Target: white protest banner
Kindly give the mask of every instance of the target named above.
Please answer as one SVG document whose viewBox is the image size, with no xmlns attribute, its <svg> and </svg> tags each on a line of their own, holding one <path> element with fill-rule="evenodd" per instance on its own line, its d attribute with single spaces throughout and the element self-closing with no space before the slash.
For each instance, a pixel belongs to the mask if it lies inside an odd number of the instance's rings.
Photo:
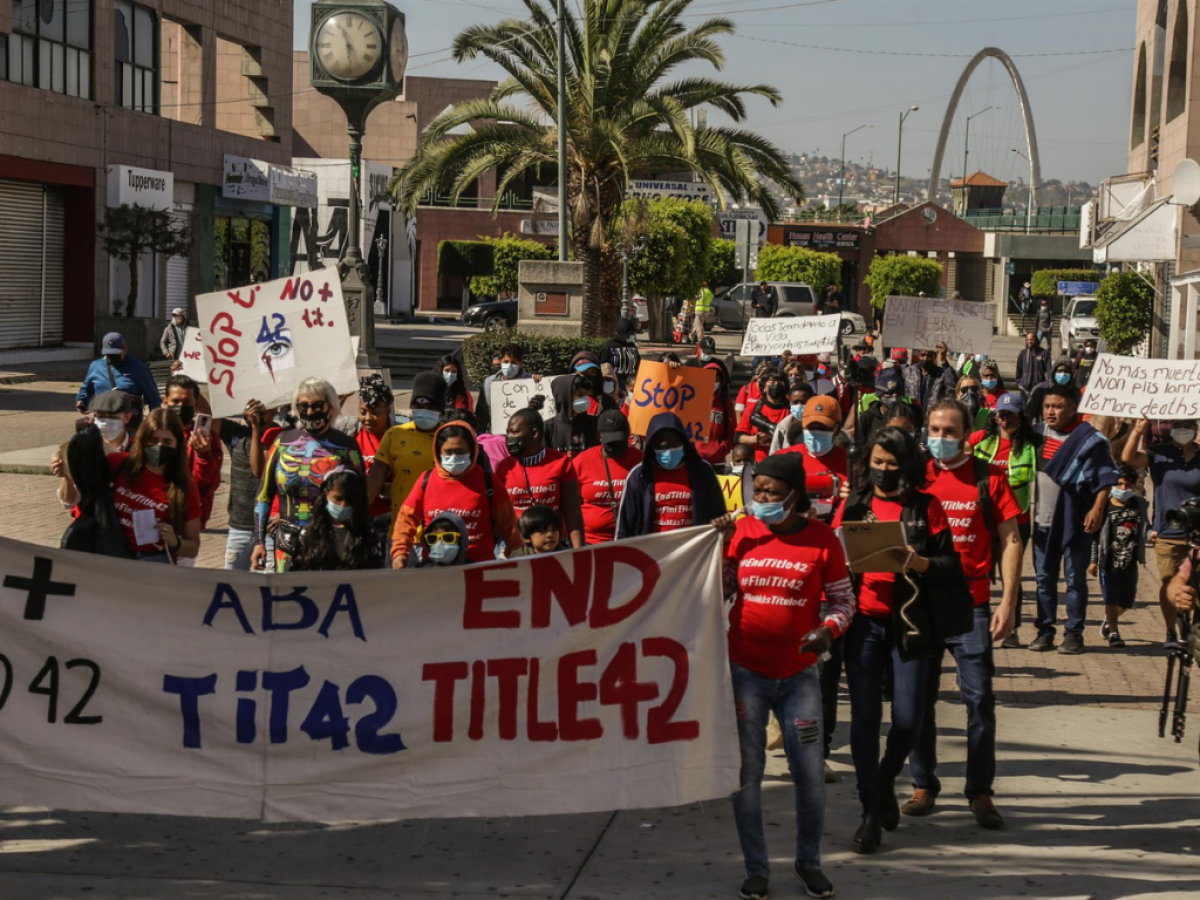
<svg viewBox="0 0 1200 900">
<path fill-rule="evenodd" d="M 811 354 L 836 351 L 842 320 L 838 315 L 751 319 L 747 325 L 740 356 L 777 356 L 787 350 L 795 354 Z"/>
<path fill-rule="evenodd" d="M 1200 420 L 1200 360 L 1168 360 L 1125 357 L 1103 353 L 1098 356 L 1087 384 L 1081 407 L 1081 413 L 1128 418 Z"/>
<path fill-rule="evenodd" d="M 923 350 L 935 350 L 938 342 L 945 342 L 949 353 L 990 354 L 995 317 L 995 304 L 972 301 L 962 301 L 904 296 L 887 298 L 883 324 L 884 340 L 887 346 Z"/>
<path fill-rule="evenodd" d="M 240 415 L 249 399 L 257 399 L 269 408 L 291 402 L 295 387 L 306 378 L 318 376 L 330 381 L 340 395 L 358 392 L 357 369 L 337 269 L 328 268 L 260 284 L 197 296 L 196 300 L 212 407 L 214 416 Z"/>
<path fill-rule="evenodd" d="M 498 377 L 490 383 L 488 400 L 490 408 L 491 426 L 491 434 L 505 435 L 508 421 L 515 412 L 528 406 L 533 396 L 541 396 L 545 398 L 545 404 L 540 412 L 544 420 L 549 423 L 556 415 L 556 406 L 552 393 L 551 387 L 556 378 L 543 378 L 536 382 L 531 378 L 524 378 L 508 381 L 503 380 Z"/>
<path fill-rule="evenodd" d="M 712 528 L 698 528 L 552 555 L 461 567 L 267 576 L 196 568 L 176 579 L 159 566 L 0 540 L 0 693 L 5 740 L 0 740 L 0 788 L 5 804 L 96 811 L 281 820 L 338 821 L 425 817 L 546 815 L 669 806 L 727 797 L 737 788 L 740 759 L 722 613 L 720 537 Z"/>
<path fill-rule="evenodd" d="M 204 387 L 208 384 L 208 373 L 204 358 L 204 347 L 201 329 L 194 327 L 188 327 L 185 331 L 180 359 L 182 363 L 181 373 L 190 377 Z"/>
</svg>

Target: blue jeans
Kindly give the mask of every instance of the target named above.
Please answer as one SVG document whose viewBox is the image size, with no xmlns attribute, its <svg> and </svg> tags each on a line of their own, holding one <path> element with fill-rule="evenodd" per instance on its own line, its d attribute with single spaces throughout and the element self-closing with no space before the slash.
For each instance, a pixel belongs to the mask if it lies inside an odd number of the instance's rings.
<svg viewBox="0 0 1200 900">
<path fill-rule="evenodd" d="M 1093 537 L 1080 531 L 1069 545 L 1052 545 L 1049 539 L 1050 529 L 1035 526 L 1033 536 L 1038 608 L 1035 624 L 1038 635 L 1055 635 L 1058 612 L 1058 585 L 1060 566 L 1067 585 L 1066 601 L 1067 613 L 1065 633 L 1071 635 L 1083 635 L 1088 599 L 1087 573 Z"/>
<path fill-rule="evenodd" d="M 796 861 L 802 869 L 820 868 L 820 843 L 824 820 L 825 801 L 821 695 L 818 670 L 814 665 L 786 679 L 772 679 L 730 662 L 741 756 L 740 788 L 733 798 L 734 817 L 744 857 L 747 877 L 769 877 L 770 869 L 762 816 L 762 784 L 766 759 L 766 733 L 769 715 L 773 711 L 781 725 L 785 750 L 794 784 L 797 825 Z"/>
<path fill-rule="evenodd" d="M 243 529 L 230 526 L 228 530 L 225 558 L 225 570 L 249 571 L 251 555 L 254 548 L 254 534 L 252 529 Z"/>
<path fill-rule="evenodd" d="M 854 619 L 846 635 L 845 662 L 851 702 L 851 750 L 856 773 L 859 798 L 864 806 L 877 804 L 881 796 L 881 784 L 888 787 L 900 773 L 920 734 L 925 711 L 925 692 L 930 660 L 924 658 L 905 662 L 900 659 L 894 640 L 892 619 L 873 618 L 860 613 Z M 882 688 L 884 671 L 891 658 L 893 683 L 892 724 L 887 736 L 885 753 L 882 761 L 879 755 L 883 705 Z"/>
<path fill-rule="evenodd" d="M 988 604 L 975 607 L 973 631 L 948 639 L 944 650 L 932 660 L 927 684 L 925 716 L 919 739 L 911 755 L 910 764 L 914 787 L 928 790 L 935 795 L 941 793 L 941 784 L 936 774 L 937 760 L 937 738 L 936 707 L 940 686 L 942 665 L 947 648 L 956 661 L 959 691 L 968 713 L 966 782 L 965 795 L 969 801 L 980 795 L 992 796 L 996 767 L 995 751 L 996 731 L 995 698 L 993 687 L 994 665 L 990 631 L 991 611 Z"/>
</svg>

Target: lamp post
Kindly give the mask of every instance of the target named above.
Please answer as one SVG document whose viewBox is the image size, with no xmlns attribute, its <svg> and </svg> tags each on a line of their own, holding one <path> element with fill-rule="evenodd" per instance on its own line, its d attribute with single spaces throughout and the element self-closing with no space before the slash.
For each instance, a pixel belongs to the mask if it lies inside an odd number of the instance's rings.
<svg viewBox="0 0 1200 900">
<path fill-rule="evenodd" d="M 967 205 L 966 194 L 968 171 L 967 171 L 969 151 L 969 131 L 970 123 L 972 119 L 980 116 L 989 111 L 1001 108 L 996 106 L 990 106 L 966 118 L 966 127 L 964 141 L 964 166 L 962 179 L 963 199 L 961 212 L 965 213 Z"/>
<path fill-rule="evenodd" d="M 376 315 L 387 315 L 387 309 L 384 304 L 384 274 L 387 250 L 389 242 L 387 236 L 381 232 L 375 243 L 378 254 L 377 276 L 376 277 L 375 310 Z"/>
<path fill-rule="evenodd" d="M 1029 193 L 1027 205 L 1026 230 L 1027 235 L 1031 231 L 1032 213 L 1034 192 L 1033 173 L 1033 166 L 1031 158 L 1018 149 L 1012 147 L 1012 152 L 1018 155 L 1024 159 L 1030 164 L 1030 172 Z"/>
<path fill-rule="evenodd" d="M 865 128 L 874 127 L 871 125 L 864 124 L 842 135 L 840 172 L 839 185 L 838 216 L 840 221 L 841 209 L 843 201 L 844 191 L 845 165 L 845 154 L 846 138 Z"/>
<path fill-rule="evenodd" d="M 559 262 L 568 261 L 567 246 L 567 178 L 566 97 L 564 5 L 564 0 L 557 0 L 557 122 L 558 140 L 557 144 L 559 181 L 558 188 L 558 223 L 559 227 L 558 248 Z"/>
<path fill-rule="evenodd" d="M 900 113 L 899 117 L 898 144 L 894 196 L 893 201 L 894 205 L 898 205 L 900 201 L 900 176 L 903 126 L 906 119 L 911 113 L 919 110 L 918 106 L 914 105 L 908 110 Z"/>
<path fill-rule="evenodd" d="M 631 246 L 623 246 L 621 251 L 622 273 L 622 313 L 628 317 L 630 300 L 629 293 L 629 277 L 628 268 L 629 260 L 637 256 L 647 246 L 647 239 L 644 235 L 637 238 L 636 242 Z"/>
</svg>

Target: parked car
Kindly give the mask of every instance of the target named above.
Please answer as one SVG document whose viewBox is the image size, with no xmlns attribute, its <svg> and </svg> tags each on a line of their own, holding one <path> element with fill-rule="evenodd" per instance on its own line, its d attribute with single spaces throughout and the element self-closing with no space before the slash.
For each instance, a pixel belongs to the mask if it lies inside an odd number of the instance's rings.
<svg viewBox="0 0 1200 900">
<path fill-rule="evenodd" d="M 461 315 L 462 324 L 467 326 L 480 327 L 487 331 L 497 331 L 516 326 L 518 314 L 518 301 L 514 299 L 505 300 L 487 301 L 472 305 Z"/>
<path fill-rule="evenodd" d="M 1096 339 L 1098 352 L 1107 351 L 1107 343 L 1100 338 L 1100 331 L 1095 317 L 1097 302 L 1096 296 L 1086 295 L 1079 295 L 1070 300 L 1061 325 L 1061 340 L 1068 356 L 1072 357 L 1081 349 L 1084 342 L 1089 339 Z"/>
<path fill-rule="evenodd" d="M 746 322 L 755 317 L 751 302 L 751 296 L 757 285 L 738 285 L 720 293 L 714 300 L 712 309 L 704 321 L 707 328 L 715 325 L 734 330 L 741 330 Z M 810 285 L 799 283 L 779 283 L 773 282 L 769 285 L 774 288 L 779 299 L 777 317 L 807 316 L 816 314 L 815 292 Z M 843 312 L 842 335 L 849 336 L 866 333 L 866 321 L 857 313 Z"/>
</svg>

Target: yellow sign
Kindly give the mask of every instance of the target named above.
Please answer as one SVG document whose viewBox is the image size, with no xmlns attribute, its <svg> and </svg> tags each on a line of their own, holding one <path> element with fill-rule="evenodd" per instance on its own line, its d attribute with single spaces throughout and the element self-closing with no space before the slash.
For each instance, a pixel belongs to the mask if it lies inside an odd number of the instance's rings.
<svg viewBox="0 0 1200 900">
<path fill-rule="evenodd" d="M 727 509 L 731 513 L 743 508 L 742 485 L 742 476 L 736 476 L 720 475 L 718 479 L 721 485 Z"/>
</svg>

